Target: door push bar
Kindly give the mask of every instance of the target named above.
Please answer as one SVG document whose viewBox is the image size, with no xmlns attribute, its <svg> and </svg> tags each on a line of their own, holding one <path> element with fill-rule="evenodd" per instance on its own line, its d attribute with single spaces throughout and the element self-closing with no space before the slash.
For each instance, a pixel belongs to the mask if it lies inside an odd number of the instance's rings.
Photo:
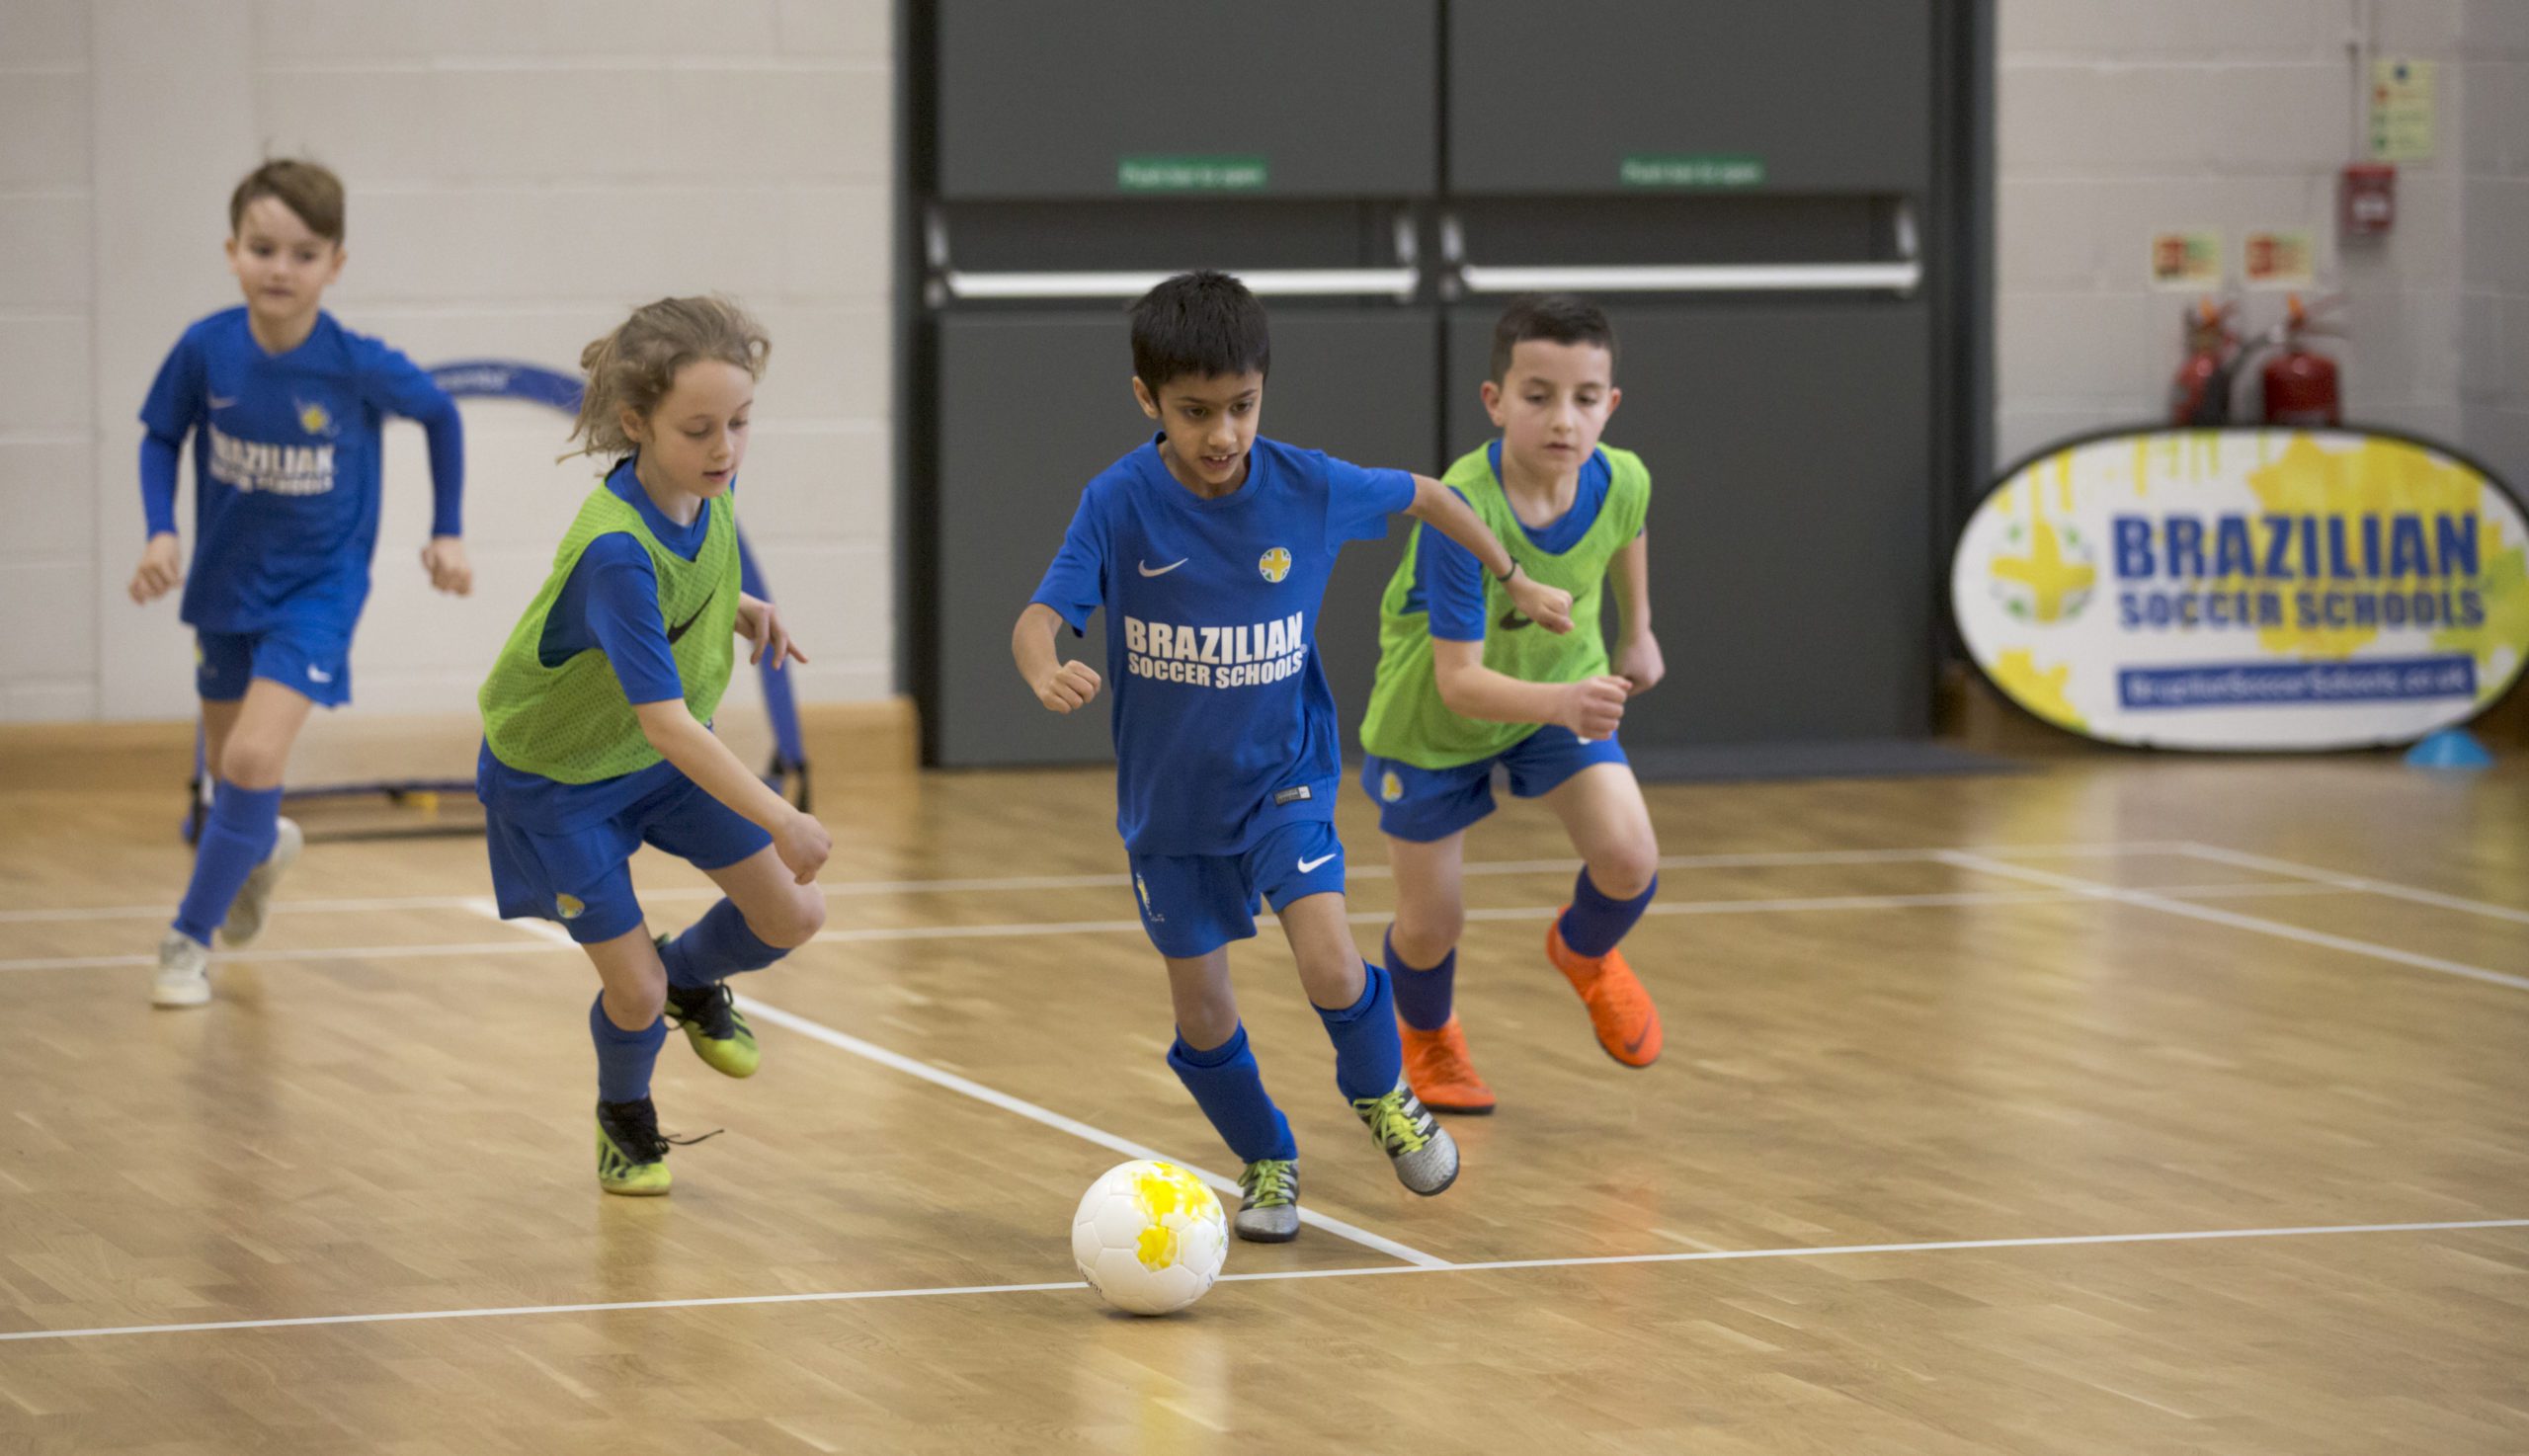
<svg viewBox="0 0 2529 1456">
<path fill-rule="evenodd" d="M 930 301 L 997 299 L 1064 300 L 1136 298 L 1174 274 L 1162 271 L 962 272 L 950 266 L 944 225 L 936 214 L 925 229 L 931 273 Z M 1399 266 L 1384 268 L 1228 270 L 1259 296 L 1334 296 L 1388 297 L 1409 302 L 1419 294 L 1423 281 L 1411 218 L 1401 215 L 1395 221 L 1394 237 Z"/>
<path fill-rule="evenodd" d="M 1494 294 L 1538 291 L 1651 292 L 1888 291 L 1909 296 L 1921 284 L 1922 271 L 1912 202 L 1900 202 L 1895 220 L 1898 260 L 1888 262 L 1659 265 L 1489 266 L 1465 262 L 1463 232 L 1455 214 L 1444 214 L 1439 225 L 1444 276 L 1469 294 Z"/>
</svg>

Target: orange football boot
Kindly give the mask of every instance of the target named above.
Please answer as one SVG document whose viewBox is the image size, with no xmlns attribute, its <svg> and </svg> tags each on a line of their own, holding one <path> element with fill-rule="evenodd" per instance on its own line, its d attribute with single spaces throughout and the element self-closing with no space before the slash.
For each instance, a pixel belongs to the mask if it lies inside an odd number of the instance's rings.
<svg viewBox="0 0 2529 1456">
<path fill-rule="evenodd" d="M 1616 948 L 1599 957 L 1584 957 L 1566 945 L 1561 934 L 1559 913 L 1547 935 L 1546 948 L 1549 959 L 1567 978 L 1588 1007 L 1596 1038 L 1607 1054 L 1627 1067 L 1645 1068 L 1658 1059 L 1664 1042 L 1659 1014 L 1649 995 Z"/>
<path fill-rule="evenodd" d="M 1434 1030 L 1418 1029 L 1400 1018 L 1398 1024 L 1403 1048 L 1405 1077 L 1416 1095 L 1428 1110 L 1467 1115 L 1489 1115 L 1497 1104 L 1493 1092 L 1472 1067 L 1471 1058 L 1458 1017 L 1453 1014 L 1443 1026 Z"/>
</svg>

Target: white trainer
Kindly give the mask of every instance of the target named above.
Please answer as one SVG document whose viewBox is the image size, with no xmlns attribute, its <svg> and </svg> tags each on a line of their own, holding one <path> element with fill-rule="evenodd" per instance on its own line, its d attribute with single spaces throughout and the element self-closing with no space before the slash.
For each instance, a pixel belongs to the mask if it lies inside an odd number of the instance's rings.
<svg viewBox="0 0 2529 1456">
<path fill-rule="evenodd" d="M 278 819 L 276 843 L 266 857 L 249 875 L 229 909 L 220 932 L 224 941 L 231 946 L 246 945 L 262 931 L 277 883 L 303 849 L 303 834 L 293 820 L 284 816 Z"/>
<path fill-rule="evenodd" d="M 206 1005 L 211 995 L 207 979 L 208 948 L 172 927 L 159 946 L 159 962 L 151 997 L 154 1005 L 163 1008 L 186 1008 Z"/>
</svg>

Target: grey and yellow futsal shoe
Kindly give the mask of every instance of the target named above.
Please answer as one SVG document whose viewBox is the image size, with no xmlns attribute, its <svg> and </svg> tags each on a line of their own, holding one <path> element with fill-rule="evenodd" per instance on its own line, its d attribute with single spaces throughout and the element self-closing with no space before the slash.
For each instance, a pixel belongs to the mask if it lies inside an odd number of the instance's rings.
<svg viewBox="0 0 2529 1456">
<path fill-rule="evenodd" d="M 303 834 L 293 820 L 284 816 L 278 820 L 276 842 L 266 856 L 250 873 L 227 912 L 219 932 L 223 941 L 232 946 L 242 946 L 253 940 L 264 927 L 275 887 L 303 849 Z"/>
<path fill-rule="evenodd" d="M 1248 1163 L 1238 1180 L 1243 1195 L 1241 1206 L 1233 1220 L 1233 1230 L 1243 1241 L 1280 1244 L 1295 1239 L 1300 1230 L 1298 1161 L 1269 1159 Z"/>
<path fill-rule="evenodd" d="M 730 1078 L 752 1077 L 761 1064 L 761 1052 L 749 1022 L 734 1007 L 732 993 L 724 982 L 697 988 L 669 987 L 665 1011 L 666 1017 L 686 1034 L 692 1047 L 705 1064 Z"/>
<path fill-rule="evenodd" d="M 1452 1136 L 1439 1126 L 1402 1078 L 1390 1092 L 1379 1097 L 1352 1099 L 1353 1109 L 1391 1160 L 1398 1178 L 1411 1191 L 1424 1196 L 1438 1194 L 1453 1182 L 1459 1171 L 1459 1156 Z"/>
</svg>

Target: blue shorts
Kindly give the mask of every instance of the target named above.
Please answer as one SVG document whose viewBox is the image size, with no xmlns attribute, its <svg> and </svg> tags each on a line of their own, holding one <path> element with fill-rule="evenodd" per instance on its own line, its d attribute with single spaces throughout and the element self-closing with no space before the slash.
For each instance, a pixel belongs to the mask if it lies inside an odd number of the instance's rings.
<svg viewBox="0 0 2529 1456">
<path fill-rule="evenodd" d="M 1372 755 L 1364 760 L 1360 786 L 1380 807 L 1380 829 L 1390 837 L 1414 843 L 1433 843 L 1463 831 L 1494 812 L 1493 769 L 1498 763 L 1506 769 L 1513 796 L 1533 799 L 1549 792 L 1585 768 L 1599 764 L 1628 762 L 1614 737 L 1585 742 L 1569 729 L 1549 723 L 1498 755 L 1447 768 L 1428 769 Z"/>
<path fill-rule="evenodd" d="M 558 920 L 574 940 L 584 944 L 610 940 L 637 929 L 644 921 L 627 866 L 633 854 L 645 842 L 708 871 L 739 863 L 773 843 L 770 834 L 715 799 L 690 779 L 680 774 L 612 816 L 585 829 L 555 834 L 523 829 L 504 817 L 496 805 L 486 805 L 486 839 L 498 910 L 503 919 Z"/>
<path fill-rule="evenodd" d="M 335 629 L 303 623 L 289 623 L 261 633 L 197 632 L 197 690 L 204 700 L 227 702 L 243 698 L 251 679 L 266 679 L 288 688 L 319 705 L 334 708 L 350 701 L 350 628 Z"/>
<path fill-rule="evenodd" d="M 1346 881 L 1345 851 L 1331 821 L 1306 820 L 1287 823 L 1266 834 L 1240 855 L 1129 855 L 1138 906 L 1148 937 L 1165 957 L 1193 958 L 1257 933 L 1254 917 L 1262 899 L 1268 899 L 1277 913 L 1296 901 L 1320 893 L 1343 893 Z"/>
</svg>

